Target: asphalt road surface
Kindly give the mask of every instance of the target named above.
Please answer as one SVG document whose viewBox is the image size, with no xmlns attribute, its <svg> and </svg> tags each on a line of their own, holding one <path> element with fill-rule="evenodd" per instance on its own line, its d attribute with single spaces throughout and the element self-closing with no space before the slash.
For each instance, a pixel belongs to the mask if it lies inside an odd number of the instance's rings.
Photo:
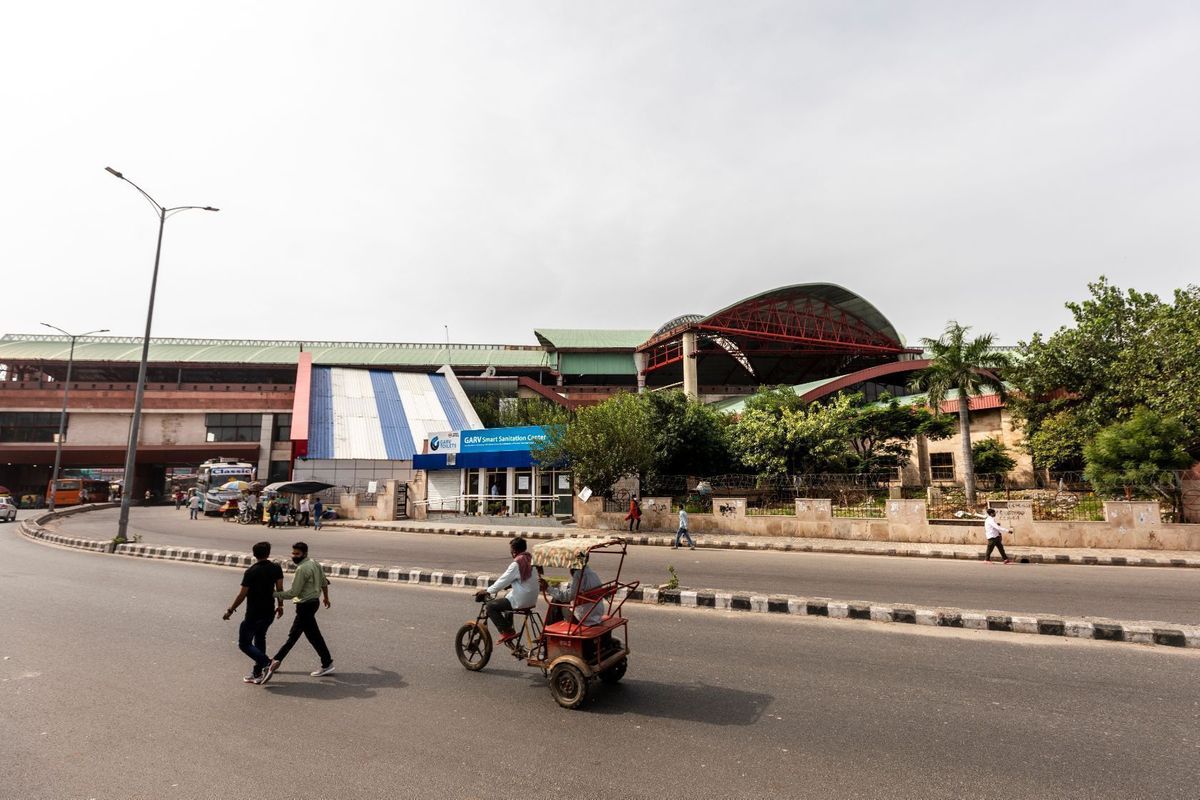
<svg viewBox="0 0 1200 800">
<path fill-rule="evenodd" d="M 710 550 L 676 551 L 661 547 L 634 546 L 626 563 L 626 575 L 652 587 L 668 580 L 667 565 L 674 565 L 683 586 L 833 598 L 1013 612 L 1200 624 L 1200 569 L 1015 564 L 1008 566 L 934 559 L 876 556 Z M 186 510 L 153 507 L 132 509 L 130 531 L 148 543 L 246 552 L 259 539 L 271 540 L 278 553 L 286 554 L 295 539 L 306 538 L 318 560 L 366 565 L 417 567 L 500 574 L 509 562 L 507 539 L 326 528 L 319 532 L 297 528 L 269 529 L 262 526 L 243 526 L 213 518 L 189 521 Z M 107 540 L 115 534 L 117 514 L 115 508 L 66 518 L 58 524 L 64 532 Z"/>
<path fill-rule="evenodd" d="M 236 623 L 220 619 L 238 587 L 240 570 L 94 554 L 37 544 L 0 528 L 0 713 L 0 795 L 16 800 L 212 798 L 765 798 L 1195 798 L 1200 777 L 1200 656 L 1189 651 L 991 633 L 927 630 L 638 606 L 630 610 L 631 669 L 619 687 L 604 688 L 579 712 L 557 708 L 540 673 L 499 653 L 482 673 L 466 673 L 452 654 L 452 633 L 475 610 L 469 591 L 336 581 L 331 587 L 333 607 L 318 616 L 335 658 L 336 675 L 311 679 L 316 658 L 303 640 L 268 687 L 242 684 L 249 662 L 235 649 Z M 287 618 L 269 632 L 275 646 L 284 634 Z"/>
</svg>

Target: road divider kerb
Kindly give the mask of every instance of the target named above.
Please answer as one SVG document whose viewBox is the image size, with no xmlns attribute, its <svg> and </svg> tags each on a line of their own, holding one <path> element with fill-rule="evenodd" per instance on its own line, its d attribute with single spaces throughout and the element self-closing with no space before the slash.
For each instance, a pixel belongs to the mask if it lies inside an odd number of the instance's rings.
<svg viewBox="0 0 1200 800">
<path fill-rule="evenodd" d="M 896 544 L 885 549 L 860 546 L 839 540 L 819 543 L 760 542 L 724 539 L 699 534 L 695 537 L 697 549 L 745 550 L 909 557 L 975 561 L 983 559 L 984 548 L 980 547 L 978 553 L 953 550 L 925 549 L 918 544 Z M 522 537 L 528 539 L 545 540 L 579 535 L 579 531 L 564 529 L 558 531 L 531 529 L 450 528 L 434 525 L 399 524 L 371 525 L 357 524 L 353 521 L 326 522 L 323 527 L 424 534 L 508 538 Z M 1192 558 L 1178 558 L 1147 555 L 1142 557 L 1085 555 L 1058 553 L 1015 553 L 1014 558 L 1023 563 L 1066 565 L 1200 568 L 1200 555 Z M 674 543 L 674 535 L 654 535 L 629 534 L 623 531 L 610 531 L 635 545 L 669 547 Z"/>
<path fill-rule="evenodd" d="M 1130 622 L 1100 619 L 1012 614 L 1003 612 L 837 600 L 822 598 L 674 588 L 640 587 L 632 591 L 622 590 L 617 599 L 636 603 L 764 614 L 964 629 L 985 632 L 1002 632 L 1183 648 L 1200 648 L 1200 628 L 1142 621 Z M 24 519 L 18 529 L 28 538 L 67 547 L 122 556 L 190 562 L 231 567 L 248 567 L 255 562 L 250 554 L 136 543 L 120 544 L 67 536 L 50 531 L 42 525 L 51 515 Z M 494 581 L 495 575 L 414 568 L 318 562 L 330 577 L 379 582 L 470 589 L 485 588 Z M 294 572 L 294 564 L 283 562 L 284 571 Z"/>
</svg>

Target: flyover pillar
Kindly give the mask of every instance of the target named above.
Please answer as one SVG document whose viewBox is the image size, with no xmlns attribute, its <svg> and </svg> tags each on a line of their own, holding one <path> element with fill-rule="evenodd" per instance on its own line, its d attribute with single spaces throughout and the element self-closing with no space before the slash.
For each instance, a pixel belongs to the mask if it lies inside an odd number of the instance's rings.
<svg viewBox="0 0 1200 800">
<path fill-rule="evenodd" d="M 646 377 L 647 355 L 643 352 L 634 352 L 634 361 L 637 374 L 637 389 L 639 394 L 645 392 Z"/>
<path fill-rule="evenodd" d="M 687 331 L 682 335 L 683 355 L 683 389 L 686 396 L 690 398 L 698 398 L 699 394 L 698 388 L 698 367 L 696 355 L 697 345 L 697 334 L 693 331 Z"/>
</svg>

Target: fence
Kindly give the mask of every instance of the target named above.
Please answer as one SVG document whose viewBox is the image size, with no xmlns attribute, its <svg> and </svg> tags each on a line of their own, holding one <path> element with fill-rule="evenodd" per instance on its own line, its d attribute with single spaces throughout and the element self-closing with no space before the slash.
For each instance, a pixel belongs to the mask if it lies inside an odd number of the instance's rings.
<svg viewBox="0 0 1200 800">
<path fill-rule="evenodd" d="M 968 519 L 981 515 L 991 501 L 1031 500 L 1035 521 L 1103 521 L 1105 500 L 1155 500 L 1161 503 L 1163 522 L 1182 521 L 1182 510 L 1189 499 L 1185 493 L 1182 473 L 1166 473 L 1158 484 L 1133 487 L 1118 496 L 1096 492 L 1081 472 L 1041 472 L 1037 477 L 1037 487 L 1020 486 L 1003 475 L 981 474 L 976 476 L 976 502 L 968 504 L 962 486 L 940 481 L 928 487 L 900 486 L 895 473 L 853 474 L 773 475 L 722 474 L 705 478 L 684 476 L 653 476 L 643 481 L 642 496 L 671 497 L 673 508 L 685 508 L 691 513 L 712 513 L 712 498 L 731 497 L 745 498 L 747 516 L 794 516 L 796 499 L 829 499 L 834 518 L 883 519 L 888 498 L 925 499 L 928 519 Z M 629 507 L 630 488 L 615 488 L 603 502 L 603 511 L 625 513 Z"/>
</svg>

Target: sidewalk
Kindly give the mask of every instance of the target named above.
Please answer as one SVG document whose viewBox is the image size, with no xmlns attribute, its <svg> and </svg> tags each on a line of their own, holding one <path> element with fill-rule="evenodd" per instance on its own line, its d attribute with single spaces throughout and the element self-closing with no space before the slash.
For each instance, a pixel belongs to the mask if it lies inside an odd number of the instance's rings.
<svg viewBox="0 0 1200 800">
<path fill-rule="evenodd" d="M 698 548 L 756 550 L 975 560 L 982 560 L 986 544 L 968 545 L 735 535 L 716 536 L 695 534 L 693 538 Z M 490 521 L 484 525 L 430 521 L 371 521 L 345 520 L 326 522 L 322 526 L 462 536 L 524 537 L 528 539 L 549 539 L 567 536 L 594 535 L 623 535 L 634 545 L 669 547 L 675 535 L 666 532 L 628 533 L 570 526 L 552 527 Z M 1013 560 L 1021 563 L 1200 568 L 1200 552 L 1085 548 L 1033 548 L 1006 544 L 1006 550 Z"/>
</svg>

